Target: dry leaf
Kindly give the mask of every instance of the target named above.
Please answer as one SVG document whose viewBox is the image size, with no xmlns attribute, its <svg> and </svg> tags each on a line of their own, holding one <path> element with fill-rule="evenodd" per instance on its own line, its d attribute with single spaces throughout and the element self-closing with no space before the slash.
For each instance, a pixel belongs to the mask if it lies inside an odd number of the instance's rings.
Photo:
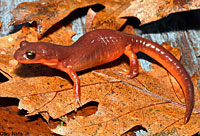
<svg viewBox="0 0 200 136">
<path fill-rule="evenodd" d="M 125 21 L 124 17 L 136 17 L 140 20 L 141 24 L 141 25 L 155 21 L 169 15 L 169 14 L 182 11 L 185 11 L 197 9 L 200 7 L 200 2 L 199 0 L 195 0 L 185 1 L 186 0 L 180 1 L 171 1 L 169 4 L 169 0 L 158 0 L 150 1 L 136 0 L 134 1 L 128 1 L 124 3 L 122 2 L 120 7 L 113 9 L 115 8 L 110 8 L 110 3 L 105 3 L 105 9 L 97 13 L 95 18 L 93 22 L 92 29 L 95 28 L 108 28 L 118 30 L 123 25 Z M 106 7 L 108 6 L 109 8 Z"/>
<path fill-rule="evenodd" d="M 123 24 L 126 20 L 121 17 L 135 17 L 139 18 L 142 24 L 148 23 L 157 20 L 175 12 L 186 11 L 193 9 L 198 9 L 200 5 L 199 6 L 200 0 L 180 1 L 173 1 L 174 6 L 172 7 L 168 0 L 145 1 L 137 0 L 133 1 L 129 0 L 121 1 L 103 1 L 105 0 L 97 1 L 82 1 L 72 0 L 74 1 L 66 0 L 58 0 L 60 1 L 54 0 L 50 1 L 42 0 L 37 2 L 25 3 L 20 4 L 17 8 L 12 11 L 13 17 L 11 23 L 16 25 L 19 24 L 31 21 L 37 21 L 37 30 L 40 35 L 42 35 L 51 27 L 63 19 L 71 13 L 74 9 L 81 8 L 97 4 L 105 5 L 105 9 L 97 13 L 93 22 L 92 28 L 90 29 L 97 28 L 108 28 L 118 30 Z"/>
<path fill-rule="evenodd" d="M 37 2 L 20 4 L 17 9 L 12 12 L 15 14 L 15 24 L 30 21 L 36 21 L 38 26 L 39 37 L 34 28 L 25 28 L 17 33 L 0 39 L 0 62 L 1 72 L 10 79 L 7 82 L 0 84 L 0 97 L 14 97 L 20 99 L 19 108 L 25 109 L 30 113 L 27 115 L 34 115 L 42 112 L 43 117 L 47 120 L 51 117 L 56 119 L 58 118 L 65 121 L 66 125 L 51 130 L 59 134 L 90 135 L 96 134 L 115 135 L 120 135 L 126 132 L 135 126 L 140 125 L 147 129 L 150 135 L 158 133 L 167 133 L 183 135 L 189 134 L 190 135 L 194 134 L 200 130 L 200 101 L 200 95 L 197 88 L 197 76 L 192 77 L 195 89 L 195 105 L 193 114 L 188 124 L 183 125 L 185 110 L 183 93 L 180 87 L 174 78 L 163 68 L 154 63 L 150 72 L 143 71 L 140 67 L 140 73 L 135 79 L 127 79 L 119 75 L 118 72 L 129 67 L 126 62 L 128 59 L 123 57 L 111 63 L 95 68 L 96 70 L 83 72 L 79 77 L 81 80 L 81 99 L 84 106 L 92 101 L 98 103 L 96 112 L 85 116 L 77 114 L 75 119 L 70 117 L 74 108 L 73 90 L 71 80 L 67 78 L 67 74 L 41 65 L 17 65 L 12 56 L 18 46 L 20 41 L 25 40 L 32 41 L 36 41 L 51 28 L 74 10 L 78 8 L 95 4 L 97 2 L 77 1 L 43 1 Z M 124 13 L 129 9 L 134 9 L 136 5 L 135 11 L 143 23 L 156 19 L 153 17 L 144 19 L 140 15 L 146 12 L 138 12 L 137 8 L 142 8 L 140 4 L 144 4 L 149 6 L 144 8 L 156 8 L 153 2 L 149 3 L 134 1 L 131 3 L 109 1 L 111 2 L 105 2 L 105 9 L 99 12 L 95 17 L 92 27 L 99 28 L 108 28 L 117 29 L 121 27 L 125 20 L 118 18 L 129 15 Z M 74 35 L 69 26 L 64 27 L 60 27 L 49 36 L 44 35 L 41 40 L 46 41 L 65 43 L 67 44 L 71 43 L 70 35 Z M 175 55 L 180 57 L 180 52 L 173 49 Z M 105 1 L 99 1 L 100 5 Z M 157 3 L 158 8 L 162 6 Z M 151 14 L 155 15 L 156 11 Z M 57 35 L 60 38 L 56 39 Z M 68 35 L 65 37 L 62 35 Z"/>
<path fill-rule="evenodd" d="M 72 0 L 74 1 L 66 0 L 58 0 L 60 1 L 54 0 L 50 1 L 44 0 L 42 0 L 37 2 L 25 3 L 19 4 L 17 8 L 12 11 L 13 17 L 11 23 L 15 25 L 17 25 L 23 23 L 32 21 L 36 21 L 37 25 L 37 29 L 38 33 L 42 36 L 48 29 L 67 16 L 74 10 L 78 8 L 84 7 L 96 4 L 99 4 L 106 5 L 106 10 L 109 10 L 110 14 L 106 14 L 106 18 L 105 22 L 110 21 L 109 26 L 118 27 L 119 29 L 120 25 L 118 24 L 121 24 L 122 25 L 125 20 L 117 21 L 116 15 L 120 14 L 121 10 L 125 10 L 125 8 L 131 4 L 127 3 L 129 1 L 119 1 L 121 2 L 113 1 L 108 1 L 108 2 L 103 0 L 99 1 L 78 1 Z M 118 23 L 114 25 L 110 23 L 115 23 L 115 21 Z M 110 13 L 114 11 L 114 10 L 116 11 L 112 14 Z M 99 27 L 101 27 L 101 23 L 100 22 Z"/>
<path fill-rule="evenodd" d="M 34 28 L 29 28 L 23 27 L 20 31 L 14 34 L 4 37 L 0 38 L 1 42 L 0 43 L 0 68 L 3 75 L 10 79 L 16 76 L 15 75 L 13 72 L 13 71 L 18 63 L 13 57 L 14 52 L 19 48 L 19 44 L 22 40 L 26 40 L 35 42 L 38 41 L 37 37 L 37 33 Z"/>
<path fill-rule="evenodd" d="M 176 128 L 175 132 L 181 135 L 188 134 L 192 134 L 196 133 L 199 128 L 199 115 L 195 113 L 192 117 L 193 119 L 187 125 L 183 125 L 179 119 L 183 120 L 184 116 L 184 111 L 176 95 L 178 95 L 184 100 L 182 92 L 177 84 L 174 79 L 169 78 L 166 71 L 157 65 L 153 65 L 152 71 L 148 72 L 141 71 L 139 76 L 132 80 L 125 79 L 118 83 L 109 83 L 99 86 L 98 83 L 95 87 L 91 86 L 88 88 L 82 87 L 82 93 L 89 93 L 85 96 L 92 98 L 101 93 L 96 101 L 99 103 L 97 112 L 94 114 L 87 117 L 79 116 L 66 122 L 67 126 L 65 127 L 62 126 L 52 130 L 56 132 L 60 130 L 64 135 L 68 134 L 81 135 L 85 134 L 90 135 L 96 134 L 115 135 L 119 135 L 124 133 L 131 128 L 136 125 L 142 125 L 149 132 L 153 134 L 160 132 L 167 133 L 167 131 L 172 131 Z M 113 72 L 118 68 L 117 66 L 109 69 L 104 69 L 99 71 L 95 73 L 107 79 L 112 76 L 112 77 L 116 77 Z M 171 79 L 176 92 L 176 93 L 172 90 L 170 84 Z M 145 86 L 148 90 L 136 88 L 138 86 L 141 88 Z M 108 80 L 112 81 L 113 79 L 117 80 L 121 80 L 122 77 L 117 79 L 113 78 Z M 189 127 L 196 128 L 196 132 Z M 94 90 L 95 94 L 92 93 Z M 99 89 L 95 91 L 94 89 Z M 94 101 L 94 98 L 91 100 Z"/>
<path fill-rule="evenodd" d="M 183 11 L 187 11 L 191 10 L 198 9 L 200 8 L 200 0 L 174 0 L 173 5 L 173 7 L 170 5 L 169 0 L 134 0 L 136 1 L 132 1 L 130 7 L 126 8 L 119 16 L 120 17 L 125 17 L 123 16 L 130 17 L 134 17 L 132 16 L 139 18 L 140 22 L 141 20 L 141 25 L 144 24 L 160 19 L 172 13 Z"/>
<path fill-rule="evenodd" d="M 200 118 L 198 114 L 193 114 L 189 123 L 183 126 L 183 123 L 185 108 L 180 101 L 184 101 L 183 93 L 175 80 L 161 67 L 155 64 L 152 66 L 152 70 L 149 73 L 140 69 L 140 73 L 135 79 L 127 79 L 117 74 L 120 70 L 124 68 L 128 69 L 128 65 L 122 61 L 127 58 L 123 58 L 112 63 L 96 68 L 100 70 L 85 73 L 79 76 L 81 80 L 81 87 L 82 95 L 81 99 L 83 105 L 89 102 L 94 101 L 98 103 L 98 109 L 95 113 L 88 116 L 78 116 L 74 119 L 70 119 L 67 123 L 67 127 L 64 127 L 64 134 L 71 133 L 76 135 L 83 134 L 83 133 L 89 135 L 96 133 L 102 133 L 110 135 L 114 134 L 119 135 L 124 133 L 136 125 L 141 125 L 154 134 L 165 130 L 170 131 L 175 128 L 179 134 L 193 134 L 197 132 L 199 125 L 198 119 Z M 54 75 L 61 74 L 61 72 L 56 73 L 53 69 L 39 65 L 23 65 L 17 69 L 14 66 L 14 68 L 18 75 L 6 82 L 0 85 L 0 96 L 5 97 L 15 97 L 20 99 L 19 108 L 21 109 L 25 109 L 32 115 L 37 114 L 40 112 L 44 113 L 47 112 L 46 118 L 48 119 L 49 117 L 62 119 L 63 116 L 73 111 L 74 106 L 73 91 L 71 83 L 65 79 L 57 76 L 51 77 Z M 199 113 L 198 99 L 194 102 L 196 103 L 194 113 Z M 196 78 L 195 81 L 195 92 L 197 92 Z M 195 93 L 197 98 L 199 98 L 199 93 Z M 197 130 L 189 128 L 191 127 L 197 128 Z M 26 77 L 27 78 L 19 77 L 19 75 Z M 67 75 L 62 73 L 62 77 Z M 14 50 L 17 47 L 13 47 Z M 174 91 L 172 88 L 173 85 Z"/>
<path fill-rule="evenodd" d="M 19 111 L 19 110 L 16 105 L 12 105 L 17 103 L 17 101 L 16 99 L 0 98 L 1 104 L 0 112 L 1 120 L 1 126 L 0 131 L 2 136 L 8 135 L 6 136 L 13 135 L 17 136 L 30 135 L 38 135 L 38 132 L 40 132 L 40 135 L 48 135 L 48 136 L 52 135 L 52 132 L 49 130 L 48 125 L 42 118 L 38 118 L 34 117 L 28 118 L 24 116 L 25 111 Z M 3 107 L 2 104 L 5 104 Z"/>
<path fill-rule="evenodd" d="M 87 13 L 86 20 L 86 26 L 85 24 L 86 28 L 86 32 L 88 32 L 92 25 L 92 22 L 95 16 L 96 16 L 96 12 L 94 11 L 90 8 L 89 9 Z"/>
<path fill-rule="evenodd" d="M 122 12 L 130 6 L 130 3 L 127 1 L 126 3 L 122 3 L 122 5 L 118 5 L 118 7 L 114 9 L 108 9 L 106 8 L 101 11 L 97 13 L 93 21 L 93 23 L 91 29 L 97 28 L 95 29 L 107 28 L 117 30 L 122 27 L 122 26 L 126 21 L 126 19 L 123 19 L 119 18 L 119 16 L 121 13 Z"/>
<path fill-rule="evenodd" d="M 12 11 L 13 17 L 11 23 L 15 25 L 23 23 L 32 21 L 36 21 L 37 25 L 37 30 L 40 36 L 42 36 L 47 30 L 58 22 L 65 18 L 67 16 L 74 10 L 78 8 L 79 8 L 95 4 L 95 2 L 81 1 L 76 0 L 78 1 L 72 0 L 74 1 L 68 0 L 50 0 L 52 1 L 46 0 L 42 0 L 37 2 L 32 2 L 28 3 L 26 2 L 19 4 L 17 8 Z"/>
<path fill-rule="evenodd" d="M 48 31 L 49 35 L 48 33 L 47 36 L 42 38 L 41 41 L 46 42 L 50 42 L 56 44 L 64 45 L 68 46 L 72 44 L 73 42 L 74 41 L 70 38 L 75 34 L 73 31 L 72 32 L 71 25 L 64 25 L 64 23 L 60 22 L 61 23 L 56 23 L 58 24 L 54 27 L 53 27 L 54 29 L 53 30 L 51 29 L 50 28 L 51 32 Z M 55 27 L 58 26 L 58 28 Z"/>
</svg>

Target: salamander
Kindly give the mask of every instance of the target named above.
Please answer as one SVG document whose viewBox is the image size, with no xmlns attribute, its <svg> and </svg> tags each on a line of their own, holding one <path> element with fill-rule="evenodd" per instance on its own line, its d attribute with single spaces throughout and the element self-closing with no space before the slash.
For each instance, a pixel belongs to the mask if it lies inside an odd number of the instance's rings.
<svg viewBox="0 0 200 136">
<path fill-rule="evenodd" d="M 44 42 L 34 42 L 22 41 L 20 44 L 20 48 L 14 53 L 14 57 L 18 62 L 27 64 L 34 63 L 39 63 L 54 68 L 58 69 L 67 73 L 74 83 L 74 88 L 75 108 L 78 103 L 81 106 L 80 94 L 81 96 L 80 87 L 80 80 L 75 72 L 80 71 L 100 65 L 110 62 L 115 60 L 124 54 L 129 57 L 130 65 L 130 70 L 126 74 L 127 78 L 132 78 L 136 76 L 139 71 L 138 60 L 136 54 L 137 52 L 141 52 L 146 54 L 154 59 L 170 72 L 173 77 L 177 80 L 181 87 L 184 93 L 186 106 L 186 110 L 185 114 L 184 123 L 186 123 L 189 121 L 194 105 L 194 89 L 193 84 L 189 75 L 180 62 L 169 52 L 164 48 L 158 44 L 149 40 L 142 38 L 138 36 L 117 31 L 113 30 L 105 29 L 97 29 L 87 33 L 81 37 L 74 43 L 70 46 L 65 46 Z"/>
</svg>

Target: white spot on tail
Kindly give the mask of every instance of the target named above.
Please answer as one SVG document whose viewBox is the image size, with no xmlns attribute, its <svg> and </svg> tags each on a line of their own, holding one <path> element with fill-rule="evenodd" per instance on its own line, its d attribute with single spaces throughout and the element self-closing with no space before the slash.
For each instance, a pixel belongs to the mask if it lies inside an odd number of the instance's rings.
<svg viewBox="0 0 200 136">
<path fill-rule="evenodd" d="M 154 45 L 150 45 L 152 46 L 150 47 L 154 49 L 156 47 Z"/>
<path fill-rule="evenodd" d="M 175 61 L 173 64 L 176 66 L 176 65 Z"/>
<path fill-rule="evenodd" d="M 161 54 L 164 54 L 163 50 L 162 52 L 161 50 Z"/>
<path fill-rule="evenodd" d="M 166 56 L 167 59 L 171 62 L 172 62 L 172 59 L 168 56 Z"/>
<path fill-rule="evenodd" d="M 146 46 L 147 47 L 151 46 L 151 44 L 149 43 L 147 43 Z"/>
<path fill-rule="evenodd" d="M 158 52 L 161 50 L 158 48 L 154 49 Z"/>
</svg>

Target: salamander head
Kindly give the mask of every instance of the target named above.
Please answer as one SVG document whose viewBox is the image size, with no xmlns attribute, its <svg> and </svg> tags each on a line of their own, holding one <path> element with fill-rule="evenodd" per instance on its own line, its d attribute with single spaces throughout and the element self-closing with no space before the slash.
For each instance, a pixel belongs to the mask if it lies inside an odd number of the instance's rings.
<svg viewBox="0 0 200 136">
<path fill-rule="evenodd" d="M 41 63 L 43 64 L 48 63 L 50 65 L 56 65 L 58 61 L 57 57 L 56 52 L 53 47 L 53 45 L 48 43 L 42 42 L 32 42 L 22 41 L 20 44 L 20 48 L 14 53 L 14 57 L 18 62 L 23 63 Z"/>
</svg>

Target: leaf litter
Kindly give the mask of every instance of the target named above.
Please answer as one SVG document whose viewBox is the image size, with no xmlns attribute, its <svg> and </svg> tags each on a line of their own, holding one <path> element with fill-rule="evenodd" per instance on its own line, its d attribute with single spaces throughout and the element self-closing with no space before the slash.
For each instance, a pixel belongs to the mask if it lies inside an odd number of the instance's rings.
<svg viewBox="0 0 200 136">
<path fill-rule="evenodd" d="M 195 88 L 195 105 L 193 114 L 189 123 L 183 126 L 183 122 L 185 110 L 183 93 L 180 87 L 173 77 L 164 69 L 156 64 L 152 65 L 151 71 L 147 72 L 140 67 L 140 72 L 138 76 L 132 79 L 127 79 L 117 73 L 122 69 L 128 69 L 127 58 L 122 57 L 114 62 L 107 64 L 85 72 L 80 72 L 79 78 L 81 79 L 81 100 L 83 105 L 92 102 L 97 102 L 98 104 L 96 112 L 87 116 L 79 116 L 74 113 L 75 118 L 67 118 L 73 113 L 74 105 L 72 83 L 67 74 L 41 65 L 27 65 L 19 64 L 13 59 L 13 54 L 22 40 L 35 41 L 39 40 L 49 42 L 66 45 L 72 44 L 71 36 L 75 34 L 71 30 L 70 24 L 59 28 L 46 36 L 45 34 L 50 28 L 55 27 L 57 23 L 71 13 L 75 9 L 92 5 L 97 4 L 96 0 L 92 2 L 82 1 L 43 1 L 32 3 L 24 3 L 19 5 L 13 12 L 14 16 L 12 24 L 19 24 L 24 22 L 33 21 L 37 21 L 37 28 L 29 27 L 24 27 L 17 33 L 1 38 L 0 51 L 0 61 L 1 73 L 10 79 L 7 82 L 0 84 L 0 97 L 11 97 L 18 98 L 20 101 L 18 108 L 27 110 L 29 116 L 41 113 L 48 122 L 50 117 L 63 120 L 64 115 L 68 117 L 64 119 L 66 126 L 60 126 L 51 130 L 56 133 L 65 135 L 70 134 L 81 135 L 85 134 L 90 135 L 95 134 L 116 135 L 121 135 L 137 125 L 143 126 L 151 134 L 159 133 L 163 132 L 177 130 L 173 133 L 184 134 L 193 134 L 200 131 L 199 124 L 200 113 L 199 96 L 197 85 L 197 76 L 192 77 Z M 111 2 L 99 1 L 100 4 L 105 5 L 105 9 L 97 13 L 92 21 L 91 28 L 102 28 L 119 29 L 125 23 L 125 19 L 119 17 L 128 16 L 127 10 L 131 13 L 129 8 L 133 9 L 136 7 L 141 9 L 141 13 L 132 14 L 140 19 L 142 24 L 156 20 L 156 18 L 151 16 L 140 16 L 146 12 L 142 8 L 150 9 L 141 4 L 152 5 L 155 3 L 141 3 L 138 1 L 120 2 Z M 180 59 L 180 52 L 176 49 L 172 49 L 176 55 Z M 173 11 L 167 11 L 166 14 L 160 15 L 158 17 L 166 16 Z M 153 8 L 158 9 L 163 6 L 162 3 Z M 176 11 L 181 11 L 190 8 L 186 2 L 186 8 Z M 68 9 L 64 6 L 67 4 L 71 5 Z M 150 15 L 159 15 L 154 12 Z M 193 6 L 196 1 L 191 1 Z M 85 110 L 80 108 L 80 111 Z"/>
</svg>

